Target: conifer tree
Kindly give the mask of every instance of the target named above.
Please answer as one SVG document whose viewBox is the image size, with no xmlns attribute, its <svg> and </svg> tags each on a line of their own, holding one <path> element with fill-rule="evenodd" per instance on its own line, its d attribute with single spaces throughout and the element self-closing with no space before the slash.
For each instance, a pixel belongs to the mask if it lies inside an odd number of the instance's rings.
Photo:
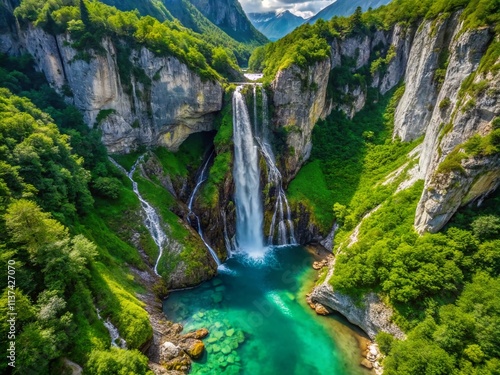
<svg viewBox="0 0 500 375">
<path fill-rule="evenodd" d="M 90 17 L 89 12 L 84 0 L 80 0 L 80 11 L 81 19 L 84 24 L 86 28 L 89 28 L 91 23 L 90 22 Z"/>
</svg>

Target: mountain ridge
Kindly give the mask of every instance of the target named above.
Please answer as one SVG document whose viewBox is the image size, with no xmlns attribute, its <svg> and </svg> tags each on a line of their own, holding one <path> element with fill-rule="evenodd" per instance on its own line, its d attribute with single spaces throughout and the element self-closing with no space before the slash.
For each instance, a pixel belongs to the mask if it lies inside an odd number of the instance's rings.
<svg viewBox="0 0 500 375">
<path fill-rule="evenodd" d="M 317 14 L 307 20 L 307 22 L 313 24 L 319 19 L 328 20 L 335 16 L 349 16 L 354 13 L 357 7 L 361 7 L 362 11 L 366 11 L 370 8 L 374 9 L 387 4 L 392 0 L 337 0 L 328 6 L 319 11 Z"/>
<path fill-rule="evenodd" d="M 271 40 L 276 40 L 281 38 L 295 29 L 306 21 L 304 18 L 294 15 L 290 11 L 286 10 L 282 12 L 253 13 L 249 13 L 248 17 L 256 28 Z"/>
</svg>

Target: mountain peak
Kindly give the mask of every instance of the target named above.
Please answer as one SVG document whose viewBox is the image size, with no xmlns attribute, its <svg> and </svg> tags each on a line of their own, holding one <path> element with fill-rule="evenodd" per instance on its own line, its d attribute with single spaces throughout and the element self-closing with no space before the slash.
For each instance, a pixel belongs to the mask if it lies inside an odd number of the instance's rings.
<svg viewBox="0 0 500 375">
<path fill-rule="evenodd" d="M 305 22 L 305 19 L 294 14 L 288 10 L 283 10 L 281 11 L 276 11 L 261 13 L 249 13 L 248 16 L 253 25 L 262 33 L 267 36 L 271 40 L 276 40 L 286 35 Z"/>
</svg>

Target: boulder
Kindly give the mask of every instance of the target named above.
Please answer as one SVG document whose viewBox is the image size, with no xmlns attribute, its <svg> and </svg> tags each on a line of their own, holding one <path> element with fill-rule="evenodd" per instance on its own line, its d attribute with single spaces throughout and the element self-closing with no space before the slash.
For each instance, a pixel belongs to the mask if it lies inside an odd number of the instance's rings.
<svg viewBox="0 0 500 375">
<path fill-rule="evenodd" d="M 191 358 L 195 359 L 200 358 L 205 348 L 204 343 L 200 340 L 195 339 L 191 339 L 186 342 L 187 345 L 184 346 L 184 350 Z"/>
<path fill-rule="evenodd" d="M 318 302 L 315 306 L 315 312 L 320 315 L 329 315 L 330 313 L 330 312 L 326 307 L 319 303 Z"/>
<path fill-rule="evenodd" d="M 373 364 L 368 359 L 364 358 L 361 362 L 360 365 L 368 369 L 372 369 L 373 368 Z"/>
<path fill-rule="evenodd" d="M 205 338 L 209 333 L 209 332 L 206 328 L 202 328 L 192 332 L 191 332 L 185 335 L 184 337 L 188 338 L 201 339 Z"/>
<path fill-rule="evenodd" d="M 181 348 L 177 346 L 171 342 L 167 341 L 161 345 L 160 350 L 160 360 L 163 361 L 169 361 L 178 356 L 180 352 Z"/>
</svg>

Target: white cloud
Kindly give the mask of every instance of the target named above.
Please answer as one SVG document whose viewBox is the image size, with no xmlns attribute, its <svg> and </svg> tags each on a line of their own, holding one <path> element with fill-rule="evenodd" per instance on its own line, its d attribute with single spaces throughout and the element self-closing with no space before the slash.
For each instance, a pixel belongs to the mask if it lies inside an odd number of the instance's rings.
<svg viewBox="0 0 500 375">
<path fill-rule="evenodd" d="M 239 0 L 242 6 L 247 13 L 254 12 L 260 12 L 281 11 L 288 10 L 297 15 L 307 18 L 312 16 L 325 7 L 334 2 L 333 0 L 315 0 L 311 1 L 289 0 Z"/>
</svg>

